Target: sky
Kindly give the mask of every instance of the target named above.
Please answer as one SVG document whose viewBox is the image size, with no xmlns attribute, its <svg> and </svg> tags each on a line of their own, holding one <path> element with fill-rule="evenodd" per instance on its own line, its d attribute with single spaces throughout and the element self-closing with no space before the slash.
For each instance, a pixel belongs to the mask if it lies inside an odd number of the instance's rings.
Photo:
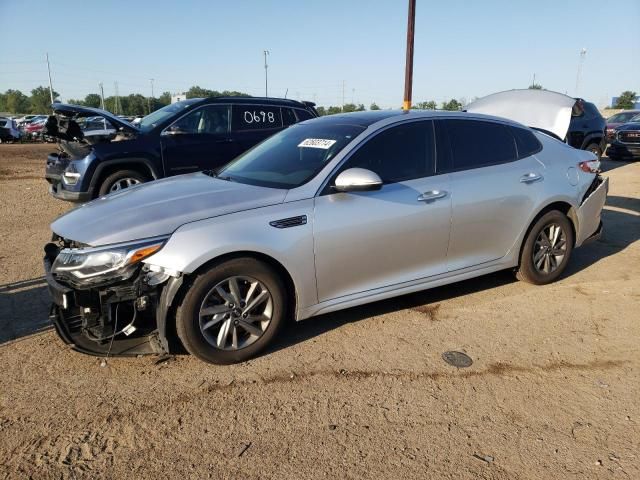
<svg viewBox="0 0 640 480">
<path fill-rule="evenodd" d="M 45 54 L 49 53 L 53 86 L 63 101 L 98 92 L 98 83 L 103 82 L 105 96 L 113 95 L 117 80 L 120 94 L 150 94 L 152 77 L 156 97 L 165 90 L 176 94 L 194 85 L 215 90 L 236 90 L 264 96 L 264 50 L 268 50 L 269 95 L 314 101 L 323 106 L 340 105 L 344 101 L 398 108 L 402 106 L 407 22 L 407 0 L 313 0 L 157 1 L 0 0 L 0 93 L 10 88 L 28 93 L 34 87 L 48 84 Z M 526 88 L 534 79 L 546 89 L 583 97 L 603 107 L 624 90 L 640 91 L 640 0 L 616 0 L 615 4 L 601 0 L 482 0 L 417 0 L 413 90 L 413 101 L 467 99 L 513 88 Z M 581 49 L 586 48 L 579 83 L 576 91 Z"/>
</svg>

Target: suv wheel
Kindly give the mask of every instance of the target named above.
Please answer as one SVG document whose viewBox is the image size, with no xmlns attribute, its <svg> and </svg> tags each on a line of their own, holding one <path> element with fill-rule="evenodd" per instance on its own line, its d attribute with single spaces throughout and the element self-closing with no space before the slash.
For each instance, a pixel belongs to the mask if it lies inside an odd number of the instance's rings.
<svg viewBox="0 0 640 480">
<path fill-rule="evenodd" d="M 127 188 L 138 184 L 147 182 L 150 179 L 136 170 L 122 170 L 114 173 L 105 178 L 102 183 L 99 190 L 99 196 L 101 196 Z"/>
<path fill-rule="evenodd" d="M 196 278 L 189 288 L 176 314 L 176 328 L 178 336 L 186 350 L 191 354 L 206 362 L 217 364 L 228 364 L 241 362 L 253 357 L 267 346 L 274 338 L 284 323 L 286 312 L 286 290 L 281 279 L 268 265 L 252 258 L 240 258 L 227 261 L 216 266 Z"/>
<path fill-rule="evenodd" d="M 590 143 L 585 150 L 589 151 L 593 153 L 597 156 L 598 160 L 601 160 L 602 155 L 602 151 L 599 145 L 595 143 Z"/>
<path fill-rule="evenodd" d="M 574 240 L 574 236 L 570 221 L 564 214 L 556 210 L 547 213 L 537 220 L 528 233 L 521 253 L 519 266 L 516 275 L 518 279 L 537 285 L 547 284 L 557 279 L 565 269 L 572 251 Z"/>
</svg>

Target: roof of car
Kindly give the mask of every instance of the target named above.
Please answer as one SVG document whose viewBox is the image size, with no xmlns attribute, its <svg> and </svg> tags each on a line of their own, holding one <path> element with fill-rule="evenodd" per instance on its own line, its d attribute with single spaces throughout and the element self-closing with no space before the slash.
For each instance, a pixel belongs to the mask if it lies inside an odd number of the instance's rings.
<svg viewBox="0 0 640 480">
<path fill-rule="evenodd" d="M 336 124 L 337 123 L 356 125 L 364 127 L 368 127 L 378 122 L 395 117 L 399 117 L 403 116 L 417 118 L 425 118 L 425 119 L 442 117 L 455 118 L 476 118 L 497 121 L 513 125 L 520 126 L 520 124 L 506 118 L 476 113 L 472 113 L 457 111 L 442 111 L 413 109 L 408 111 L 402 110 L 387 110 L 367 111 L 344 113 L 328 115 L 315 119 L 306 120 L 302 123 L 312 122 L 316 123 L 323 122 Z"/>
<path fill-rule="evenodd" d="M 296 100 L 270 97 L 255 97 L 233 96 L 221 96 L 219 97 L 214 97 L 191 99 L 190 100 L 195 100 L 204 104 L 209 103 L 229 103 L 244 104 L 259 103 L 265 105 L 277 105 L 279 106 L 286 105 L 299 108 L 307 108 L 314 105 L 309 102 L 304 103 Z"/>
</svg>

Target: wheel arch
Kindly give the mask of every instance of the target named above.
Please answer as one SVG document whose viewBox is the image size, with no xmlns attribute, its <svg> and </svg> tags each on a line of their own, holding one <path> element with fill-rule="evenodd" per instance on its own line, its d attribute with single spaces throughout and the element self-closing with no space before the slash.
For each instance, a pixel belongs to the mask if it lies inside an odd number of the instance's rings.
<svg viewBox="0 0 640 480">
<path fill-rule="evenodd" d="M 145 158 L 123 158 L 121 159 L 109 160 L 99 163 L 93 173 L 90 184 L 90 190 L 95 198 L 104 179 L 119 170 L 134 170 L 154 180 L 161 177 L 151 161 Z"/>
<path fill-rule="evenodd" d="M 519 264 L 523 249 L 527 238 L 532 228 L 541 217 L 550 211 L 557 210 L 561 212 L 569 218 L 572 229 L 573 237 L 573 247 L 575 245 L 578 229 L 578 217 L 576 208 L 568 202 L 563 200 L 558 200 L 548 204 L 541 208 L 539 210 L 533 217 L 529 223 L 521 240 L 517 259 Z"/>
<path fill-rule="evenodd" d="M 296 313 L 298 301 L 296 285 L 290 273 L 283 264 L 273 257 L 264 253 L 250 250 L 241 250 L 223 254 L 208 260 L 189 273 L 184 274 L 181 284 L 173 296 L 169 300 L 169 305 L 165 306 L 166 317 L 164 322 L 162 335 L 169 339 L 170 345 L 170 352 L 178 349 L 175 347 L 184 348 L 180 345 L 176 330 L 176 318 L 175 314 L 178 306 L 182 303 L 183 299 L 196 277 L 206 271 L 226 261 L 238 258 L 252 258 L 262 262 L 268 265 L 276 271 L 284 281 L 287 294 L 287 318 L 296 318 Z"/>
</svg>

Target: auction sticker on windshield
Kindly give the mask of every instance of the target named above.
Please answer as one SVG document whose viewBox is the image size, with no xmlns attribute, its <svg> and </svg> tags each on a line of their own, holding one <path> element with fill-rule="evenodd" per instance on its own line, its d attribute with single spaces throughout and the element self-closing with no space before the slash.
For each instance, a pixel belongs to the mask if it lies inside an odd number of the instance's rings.
<svg viewBox="0 0 640 480">
<path fill-rule="evenodd" d="M 297 147 L 317 148 L 324 149 L 328 149 L 337 142 L 335 141 L 337 140 L 308 138 L 302 141 Z"/>
</svg>

